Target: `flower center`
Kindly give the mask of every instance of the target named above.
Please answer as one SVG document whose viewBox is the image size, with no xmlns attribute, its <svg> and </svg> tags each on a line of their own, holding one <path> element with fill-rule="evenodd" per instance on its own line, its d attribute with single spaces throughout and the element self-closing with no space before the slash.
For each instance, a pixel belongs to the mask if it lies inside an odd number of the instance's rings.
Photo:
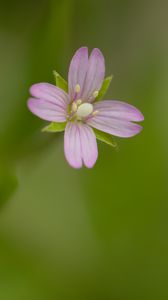
<svg viewBox="0 0 168 300">
<path fill-rule="evenodd" d="M 81 99 L 79 94 L 81 90 L 81 88 L 79 84 L 76 84 L 75 89 L 75 94 L 73 100 L 68 109 L 67 119 L 75 121 L 75 120 L 80 121 L 86 121 L 87 117 L 97 115 L 98 111 L 94 111 L 94 106 L 89 102 L 95 100 L 98 95 L 99 95 L 99 91 L 95 90 L 92 95 L 88 98 L 88 102 L 82 102 L 83 100 Z"/>
<path fill-rule="evenodd" d="M 93 105 L 90 103 L 84 103 L 80 105 L 79 106 L 77 109 L 76 113 L 77 117 L 82 118 L 84 118 L 90 115 L 93 111 Z"/>
</svg>

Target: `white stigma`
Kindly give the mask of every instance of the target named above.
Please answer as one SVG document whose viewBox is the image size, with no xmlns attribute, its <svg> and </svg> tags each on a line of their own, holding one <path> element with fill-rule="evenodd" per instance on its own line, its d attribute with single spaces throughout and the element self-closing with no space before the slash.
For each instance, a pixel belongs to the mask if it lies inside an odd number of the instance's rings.
<svg viewBox="0 0 168 300">
<path fill-rule="evenodd" d="M 81 89 L 79 84 L 76 84 L 75 88 L 75 92 L 78 93 L 79 93 Z"/>
<path fill-rule="evenodd" d="M 78 117 L 83 118 L 89 116 L 93 111 L 93 105 L 90 103 L 85 103 L 81 104 L 78 108 L 76 113 Z"/>
</svg>

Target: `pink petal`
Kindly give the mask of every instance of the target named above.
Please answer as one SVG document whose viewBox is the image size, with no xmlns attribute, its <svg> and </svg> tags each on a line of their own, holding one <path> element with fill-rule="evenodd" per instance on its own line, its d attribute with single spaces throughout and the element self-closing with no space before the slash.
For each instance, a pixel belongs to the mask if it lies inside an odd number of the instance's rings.
<svg viewBox="0 0 168 300">
<path fill-rule="evenodd" d="M 78 128 L 77 123 L 73 123 L 69 122 L 66 127 L 65 129 L 64 140 L 64 150 L 65 156 L 69 164 L 74 168 L 81 168 L 82 166 L 81 146 L 80 139 L 80 133 Z"/>
<path fill-rule="evenodd" d="M 142 114 L 138 109 L 131 105 L 120 101 L 108 100 L 104 100 L 106 101 L 101 101 L 94 104 L 94 110 L 98 110 L 99 112 L 99 116 L 104 117 L 108 116 L 113 118 L 130 121 L 136 121 L 136 122 L 145 120 L 144 119 L 144 117 Z"/>
<path fill-rule="evenodd" d="M 28 107 L 31 112 L 42 119 L 49 121 L 56 122 L 62 122 L 66 121 L 66 108 L 59 105 L 59 104 L 46 100 L 40 99 L 30 98 L 28 101 Z"/>
<path fill-rule="evenodd" d="M 46 100 L 55 104 L 57 104 L 65 108 L 66 108 L 70 100 L 68 94 L 61 89 L 51 84 L 47 83 L 39 83 L 31 86 L 30 91 L 30 92 L 33 97 L 41 99 Z"/>
<path fill-rule="evenodd" d="M 130 121 L 113 118 L 110 116 L 100 116 L 99 114 L 87 120 L 87 124 L 99 130 L 106 132 L 115 136 L 124 137 L 131 137 L 137 134 L 142 130 L 142 126 L 130 122 Z"/>
<path fill-rule="evenodd" d="M 80 98 L 83 87 L 86 74 L 88 66 L 88 49 L 87 47 L 83 47 L 79 49 L 78 49 L 71 61 L 69 71 L 68 77 L 69 93 L 71 99 L 74 99 L 76 94 L 75 91 L 75 87 L 78 83 L 80 85 L 81 91 L 78 95 L 79 99 Z"/>
<path fill-rule="evenodd" d="M 88 125 L 84 124 L 80 123 L 82 124 L 79 124 L 80 136 L 81 142 L 82 158 L 84 163 L 86 167 L 91 168 L 93 167 L 96 161 L 98 156 L 98 152 L 96 138 L 94 133 L 92 129 Z"/>
<path fill-rule="evenodd" d="M 102 85 L 104 79 L 105 73 L 105 64 L 103 55 L 99 49 L 95 48 L 92 52 L 89 59 L 88 68 L 87 72 L 84 86 L 82 95 L 82 99 L 86 100 L 90 102 L 94 100 L 93 94 L 95 91 L 99 91 Z"/>
<path fill-rule="evenodd" d="M 88 125 L 80 123 L 73 123 L 69 122 L 66 127 L 65 131 L 64 140 L 64 148 L 65 156 L 70 165 L 75 168 L 81 168 L 83 162 L 86 167 L 91 168 L 92 168 L 95 163 L 97 159 L 98 153 L 97 147 L 96 138 L 93 131 Z"/>
</svg>

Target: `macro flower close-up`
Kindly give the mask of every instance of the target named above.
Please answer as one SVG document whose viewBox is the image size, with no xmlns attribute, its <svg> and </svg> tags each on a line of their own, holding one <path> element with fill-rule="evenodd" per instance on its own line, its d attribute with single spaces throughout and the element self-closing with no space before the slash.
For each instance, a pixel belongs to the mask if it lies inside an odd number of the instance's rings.
<svg viewBox="0 0 168 300">
<path fill-rule="evenodd" d="M 106 100 L 100 101 L 106 90 L 111 80 L 111 76 L 105 79 L 105 63 L 103 55 L 98 48 L 93 49 L 89 57 L 87 47 L 81 47 L 74 55 L 70 64 L 68 76 L 68 88 L 63 88 L 47 83 L 38 83 L 31 86 L 30 91 L 32 97 L 28 101 L 28 109 L 34 114 L 44 120 L 52 122 L 52 124 L 47 127 L 46 131 L 50 131 L 50 128 L 54 126 L 57 128 L 56 124 L 61 125 L 61 131 L 65 130 L 64 137 L 64 150 L 65 156 L 69 164 L 74 168 L 80 168 L 84 165 L 88 168 L 92 168 L 97 160 L 98 154 L 98 150 L 96 138 L 101 139 L 102 134 L 106 133 L 106 140 L 113 136 L 125 138 L 131 137 L 137 134 L 142 130 L 142 126 L 136 123 L 144 120 L 143 114 L 138 109 L 131 105 L 121 101 L 113 100 Z"/>
<path fill-rule="evenodd" d="M 168 108 L 167 68 L 168 64 L 168 0 L 117 1 L 113 0 L 37 0 L 23 1 L 14 1 L 1 1 L 0 12 L 0 188 L 0 300 L 168 300 L 168 278 L 167 274 L 168 258 L 168 189 L 167 185 L 168 171 L 168 141 L 166 137 L 168 126 L 167 112 Z"/>
</svg>

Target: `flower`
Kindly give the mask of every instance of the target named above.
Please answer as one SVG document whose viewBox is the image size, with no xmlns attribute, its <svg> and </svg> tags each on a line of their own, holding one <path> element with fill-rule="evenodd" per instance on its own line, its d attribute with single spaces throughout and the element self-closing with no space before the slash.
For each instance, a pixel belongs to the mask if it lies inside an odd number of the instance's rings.
<svg viewBox="0 0 168 300">
<path fill-rule="evenodd" d="M 139 124 L 133 123 L 145 120 L 142 113 L 132 105 L 120 101 L 112 100 L 96 101 L 103 83 L 105 74 L 105 65 L 103 55 L 99 49 L 94 48 L 89 58 L 87 47 L 81 47 L 74 55 L 70 64 L 68 79 L 68 92 L 54 85 L 47 83 L 41 83 L 35 84 L 29 89 L 32 96 L 28 101 L 28 109 L 34 114 L 44 120 L 59 123 L 66 122 L 64 138 L 64 150 L 65 156 L 69 164 L 75 168 L 80 168 L 84 165 L 89 168 L 93 168 L 98 156 L 98 152 L 95 132 L 94 129 L 119 137 L 131 137 L 139 133 L 142 128 Z"/>
</svg>

